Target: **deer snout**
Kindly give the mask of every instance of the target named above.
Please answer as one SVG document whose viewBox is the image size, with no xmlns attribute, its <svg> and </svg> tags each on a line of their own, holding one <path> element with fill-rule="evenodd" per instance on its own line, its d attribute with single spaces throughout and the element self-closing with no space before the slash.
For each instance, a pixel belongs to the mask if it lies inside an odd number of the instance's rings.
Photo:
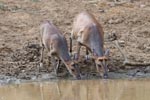
<svg viewBox="0 0 150 100">
<path fill-rule="evenodd" d="M 81 79 L 80 71 L 78 65 L 74 63 L 73 62 L 70 66 L 70 71 L 69 69 L 70 73 L 74 76 L 73 77 L 77 79 Z"/>
<path fill-rule="evenodd" d="M 107 59 L 104 57 L 99 57 L 98 59 L 97 57 L 96 63 L 98 68 L 97 68 L 99 72 L 103 78 L 108 78 L 108 72 L 107 74 L 108 70 L 107 66 L 108 64 L 107 63 Z"/>
</svg>

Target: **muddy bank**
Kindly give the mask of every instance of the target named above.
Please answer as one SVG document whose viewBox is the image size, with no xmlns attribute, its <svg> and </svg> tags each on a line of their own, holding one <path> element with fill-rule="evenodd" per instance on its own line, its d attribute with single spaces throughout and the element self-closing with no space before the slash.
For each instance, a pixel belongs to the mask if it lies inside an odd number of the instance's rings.
<svg viewBox="0 0 150 100">
<path fill-rule="evenodd" d="M 39 66 L 40 50 L 41 48 L 39 44 L 30 43 L 26 43 L 22 48 L 23 49 L 18 49 L 15 51 L 9 52 L 10 58 L 9 58 L 11 62 L 7 63 L 2 63 L 1 69 L 0 74 L 1 72 L 0 79 L 0 84 L 4 84 L 19 83 L 29 81 L 39 81 L 48 80 L 69 79 L 74 80 L 67 70 L 63 64 L 62 63 L 60 69 L 59 67 L 59 72 L 58 76 L 55 75 L 51 66 L 51 64 L 47 57 L 47 52 L 45 52 L 44 57 L 44 67 L 39 69 L 41 70 L 39 72 L 38 68 Z M 110 79 L 124 79 L 143 78 L 150 78 L 150 66 L 138 67 L 134 68 L 126 67 L 128 68 L 121 66 L 123 67 L 118 68 L 112 67 L 111 63 L 110 62 L 109 74 L 108 72 L 109 78 Z M 81 55 L 81 61 L 79 62 L 79 66 L 82 74 L 82 78 L 83 80 L 88 79 L 86 80 L 93 79 L 102 79 L 96 71 L 95 65 L 91 58 L 87 61 L 85 61 L 84 55 Z M 6 54 L 8 53 L 3 53 Z"/>
</svg>

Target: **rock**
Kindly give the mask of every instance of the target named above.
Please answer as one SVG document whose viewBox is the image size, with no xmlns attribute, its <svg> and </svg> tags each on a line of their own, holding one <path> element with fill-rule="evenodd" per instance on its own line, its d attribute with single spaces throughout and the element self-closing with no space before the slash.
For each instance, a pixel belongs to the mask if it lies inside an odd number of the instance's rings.
<svg viewBox="0 0 150 100">
<path fill-rule="evenodd" d="M 36 80 L 38 78 L 36 76 L 32 76 L 31 79 L 32 80 Z"/>
<path fill-rule="evenodd" d="M 141 3 L 140 8 L 142 8 L 146 7 L 146 5 L 142 4 Z"/>
<path fill-rule="evenodd" d="M 112 19 L 108 20 L 108 23 L 111 24 L 118 24 L 123 22 L 123 19 L 121 18 L 114 18 L 116 19 Z"/>
<path fill-rule="evenodd" d="M 145 68 L 144 71 L 146 73 L 150 73 L 150 66 L 149 66 Z"/>
<path fill-rule="evenodd" d="M 132 69 L 134 70 L 129 70 L 127 73 L 127 75 L 131 76 L 135 76 L 138 71 L 139 73 L 139 70 L 137 69 Z"/>
<path fill-rule="evenodd" d="M 113 24 L 113 20 L 111 18 L 108 22 L 109 24 Z"/>
<path fill-rule="evenodd" d="M 56 77 L 55 73 L 51 72 L 51 74 L 42 74 L 41 79 L 55 79 Z"/>
<path fill-rule="evenodd" d="M 146 47 L 145 51 L 148 52 L 150 52 L 150 47 Z"/>
<path fill-rule="evenodd" d="M 121 40 L 118 41 L 120 46 L 123 47 L 125 46 L 125 41 Z"/>
<path fill-rule="evenodd" d="M 6 78 L 6 83 L 9 84 L 16 83 L 14 82 L 18 79 L 14 78 L 8 78 L 7 80 Z"/>
<path fill-rule="evenodd" d="M 136 76 L 144 76 L 144 73 L 140 72 L 138 72 L 137 71 Z"/>
<path fill-rule="evenodd" d="M 115 31 L 111 33 L 107 33 L 107 37 L 106 38 L 110 41 L 112 41 L 117 40 L 117 36 Z"/>
<path fill-rule="evenodd" d="M 115 7 L 116 6 L 114 2 L 113 2 L 109 4 L 111 8 L 112 7 Z"/>
<path fill-rule="evenodd" d="M 22 83 L 21 82 L 21 81 L 22 80 L 18 79 L 13 83 L 18 84 Z"/>
<path fill-rule="evenodd" d="M 115 79 L 126 78 L 130 78 L 131 76 L 126 75 L 128 74 L 122 73 L 118 73 L 110 72 L 109 71 L 108 76 L 110 79 Z"/>
<path fill-rule="evenodd" d="M 22 73 L 26 72 L 24 71 L 26 70 L 21 70 Z"/>
<path fill-rule="evenodd" d="M 99 9 L 98 11 L 102 13 L 106 12 L 105 11 L 104 9 Z"/>
</svg>

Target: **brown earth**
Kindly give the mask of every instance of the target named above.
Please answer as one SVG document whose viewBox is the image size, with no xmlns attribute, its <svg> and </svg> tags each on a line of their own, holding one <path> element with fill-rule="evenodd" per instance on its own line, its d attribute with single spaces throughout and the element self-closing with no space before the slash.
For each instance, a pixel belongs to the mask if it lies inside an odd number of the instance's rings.
<svg viewBox="0 0 150 100">
<path fill-rule="evenodd" d="M 110 54 L 111 61 L 110 65 L 113 66 L 112 71 L 125 70 L 133 68 L 137 68 L 137 66 L 122 66 L 123 58 L 116 48 L 112 42 L 107 42 L 107 38 L 108 34 L 112 33 L 116 33 L 117 36 L 122 49 L 126 54 L 129 60 L 134 62 L 141 63 L 150 63 L 150 0 L 134 0 L 131 3 L 130 0 L 124 0 L 114 3 L 113 0 L 1 0 L 0 3 L 0 75 L 11 76 L 20 79 L 31 79 L 31 76 L 34 76 L 50 73 L 52 69 L 48 64 L 46 53 L 45 52 L 44 67 L 38 72 L 37 66 L 39 66 L 40 47 L 39 44 L 39 27 L 42 21 L 48 19 L 52 20 L 54 24 L 58 26 L 62 32 L 67 32 L 67 33 L 71 32 L 72 23 L 73 19 L 76 15 L 84 10 L 87 10 L 93 13 L 103 27 L 105 34 L 105 47 L 110 49 L 111 53 Z M 94 64 L 88 61 L 88 65 L 82 61 L 80 63 L 81 71 L 87 73 L 91 72 L 90 67 L 94 67 Z M 147 66 L 138 66 L 139 69 L 147 68 Z M 67 71 L 66 70 L 63 65 L 62 67 L 64 69 L 59 71 L 65 72 Z M 69 34 L 65 35 L 68 39 Z"/>
</svg>

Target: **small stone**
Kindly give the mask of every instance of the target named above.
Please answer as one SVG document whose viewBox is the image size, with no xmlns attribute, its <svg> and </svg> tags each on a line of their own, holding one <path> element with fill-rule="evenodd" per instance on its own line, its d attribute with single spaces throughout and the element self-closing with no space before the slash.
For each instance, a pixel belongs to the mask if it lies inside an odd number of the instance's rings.
<svg viewBox="0 0 150 100">
<path fill-rule="evenodd" d="M 146 47 L 145 51 L 148 52 L 150 52 L 150 47 Z"/>
<path fill-rule="evenodd" d="M 144 73 L 140 72 L 138 72 L 137 71 L 136 76 L 144 76 Z"/>
<path fill-rule="evenodd" d="M 32 57 L 35 59 L 38 57 L 36 56 Z"/>
<path fill-rule="evenodd" d="M 139 6 L 142 8 L 146 7 L 146 5 L 142 4 Z"/>
<path fill-rule="evenodd" d="M 118 41 L 120 46 L 123 47 L 124 47 L 125 43 L 125 42 L 126 41 L 120 40 Z"/>
<path fill-rule="evenodd" d="M 114 2 L 110 3 L 111 8 L 112 7 L 115 7 L 116 6 Z"/>
<path fill-rule="evenodd" d="M 113 20 L 111 18 L 108 22 L 109 24 L 113 24 Z"/>
<path fill-rule="evenodd" d="M 145 68 L 144 72 L 146 73 L 150 73 L 150 66 L 149 66 Z"/>
<path fill-rule="evenodd" d="M 22 73 L 26 72 L 24 71 L 26 70 L 21 70 Z"/>
<path fill-rule="evenodd" d="M 99 12 L 104 13 L 105 11 L 106 10 L 100 9 L 99 8 Z"/>
<path fill-rule="evenodd" d="M 32 80 L 36 80 L 38 78 L 36 76 L 32 76 L 31 79 Z"/>
<path fill-rule="evenodd" d="M 139 73 L 139 70 L 137 69 L 132 69 L 134 70 L 129 70 L 127 73 L 127 75 L 131 76 L 135 76 L 138 71 Z"/>
<path fill-rule="evenodd" d="M 52 79 L 56 77 L 55 73 L 53 74 L 42 74 L 41 79 Z"/>
<path fill-rule="evenodd" d="M 22 64 L 25 64 L 27 62 L 23 61 L 22 60 Z"/>
<path fill-rule="evenodd" d="M 20 79 L 18 79 L 13 83 L 18 84 L 22 83 L 21 82 Z"/>
</svg>

